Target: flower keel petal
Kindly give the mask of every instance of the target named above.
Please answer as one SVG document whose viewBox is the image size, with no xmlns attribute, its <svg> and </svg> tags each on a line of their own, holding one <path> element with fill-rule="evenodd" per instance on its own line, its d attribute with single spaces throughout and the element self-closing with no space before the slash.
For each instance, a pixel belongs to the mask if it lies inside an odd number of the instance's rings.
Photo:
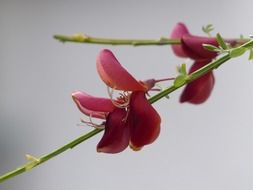
<svg viewBox="0 0 253 190">
<path fill-rule="evenodd" d="M 133 92 L 131 96 L 130 109 L 129 115 L 128 118 L 128 123 L 130 130 L 130 145 L 133 150 L 137 150 L 141 149 L 144 145 L 150 144 L 155 141 L 155 139 L 159 136 L 161 119 L 159 115 L 156 111 L 151 105 L 146 98 L 144 92 Z"/>
<path fill-rule="evenodd" d="M 215 79 L 212 71 L 208 73 L 199 78 L 192 82 L 187 85 L 183 91 L 182 95 L 181 93 L 180 101 L 181 103 L 186 102 L 188 102 L 194 104 L 200 104 L 205 102 L 209 97 L 210 96 L 213 89 L 215 83 Z M 190 73 L 191 73 L 202 67 L 210 61 L 203 61 L 201 62 L 195 62 L 192 67 L 191 66 Z"/>
<path fill-rule="evenodd" d="M 126 112 L 124 109 L 120 109 L 118 108 L 111 112 L 108 116 L 105 125 L 105 131 L 103 136 L 97 146 L 97 150 L 98 152 L 111 153 L 118 153 L 124 150 L 128 146 L 129 142 L 129 129 L 125 122 Z"/>
</svg>

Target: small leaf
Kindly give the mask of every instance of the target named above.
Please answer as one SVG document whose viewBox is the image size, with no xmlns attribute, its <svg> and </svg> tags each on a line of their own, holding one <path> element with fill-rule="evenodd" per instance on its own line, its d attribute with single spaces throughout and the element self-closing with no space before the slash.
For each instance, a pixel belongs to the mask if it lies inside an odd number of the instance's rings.
<svg viewBox="0 0 253 190">
<path fill-rule="evenodd" d="M 181 75 L 185 76 L 186 74 L 187 76 L 186 64 L 182 64 L 180 70 Z"/>
<path fill-rule="evenodd" d="M 182 75 L 179 75 L 179 77 L 178 75 L 174 81 L 174 85 L 175 87 L 179 87 L 183 85 L 185 83 L 185 79 L 186 77 Z"/>
<path fill-rule="evenodd" d="M 225 49 L 224 50 L 228 49 L 228 47 L 224 40 L 218 32 L 216 36 L 217 41 L 221 48 Z"/>
<path fill-rule="evenodd" d="M 252 48 L 250 49 L 249 58 L 247 59 L 252 60 L 253 58 L 253 52 Z"/>
<path fill-rule="evenodd" d="M 177 66 L 177 70 L 179 74 L 184 76 L 187 75 L 186 64 L 184 63 L 179 66 Z"/>
<path fill-rule="evenodd" d="M 247 50 L 247 48 L 241 47 L 237 47 L 239 48 L 234 48 L 229 51 L 230 57 L 233 58 L 243 55 Z"/>
<path fill-rule="evenodd" d="M 202 26 L 202 31 L 207 34 L 210 35 L 210 32 L 214 30 L 214 28 L 212 24 L 209 24 L 205 26 Z"/>
<path fill-rule="evenodd" d="M 168 95 L 165 96 L 166 99 L 170 99 L 170 96 Z"/>
<path fill-rule="evenodd" d="M 217 52 L 221 52 L 221 50 L 217 47 L 213 45 L 209 44 L 203 44 L 202 46 L 206 49 L 210 51 Z"/>
</svg>

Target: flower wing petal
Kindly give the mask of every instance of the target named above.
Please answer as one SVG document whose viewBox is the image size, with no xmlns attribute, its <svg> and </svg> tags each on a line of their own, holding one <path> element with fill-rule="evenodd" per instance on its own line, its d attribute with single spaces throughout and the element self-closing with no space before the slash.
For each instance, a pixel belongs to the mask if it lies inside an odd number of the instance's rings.
<svg viewBox="0 0 253 190">
<path fill-rule="evenodd" d="M 72 97 L 74 101 L 78 107 L 80 111 L 84 113 L 86 115 L 99 118 L 104 118 L 107 112 L 110 112 L 114 110 L 115 108 L 115 107 L 110 99 L 97 97 L 92 96 L 84 92 L 78 91 L 76 91 L 72 93 Z"/>
<path fill-rule="evenodd" d="M 133 92 L 131 96 L 130 109 L 128 119 L 128 123 L 130 130 L 130 145 L 133 150 L 137 150 L 141 149 L 144 145 L 150 144 L 155 141 L 155 139 L 159 136 L 161 119 L 158 113 L 157 112 L 151 105 L 148 101 L 146 97 L 144 92 Z"/>
<path fill-rule="evenodd" d="M 136 80 L 127 70 L 123 68 L 116 58 L 110 50 L 104 49 L 99 54 L 97 58 L 97 70 L 102 80 L 110 87 L 114 89 L 128 91 L 137 91 L 137 90 L 141 91 L 145 91 L 148 89 L 147 88 Z"/>
<path fill-rule="evenodd" d="M 97 146 L 97 150 L 98 152 L 111 153 L 118 153 L 122 151 L 128 146 L 129 142 L 129 129 L 127 125 L 126 126 L 126 121 L 124 120 L 126 116 L 126 111 L 123 109 L 118 108 L 108 115 L 105 125 L 105 131 L 103 136 Z"/>
<path fill-rule="evenodd" d="M 172 31 L 171 36 L 171 38 L 182 39 L 183 36 L 187 34 L 189 34 L 189 32 L 185 24 L 183 23 L 177 23 L 177 24 Z M 187 53 L 186 55 L 184 48 L 183 50 L 182 44 L 177 44 L 179 45 L 173 45 L 171 46 L 173 51 L 177 56 L 182 57 L 188 57 Z"/>
<path fill-rule="evenodd" d="M 213 89 L 215 83 L 215 79 L 212 71 L 208 73 L 190 83 L 185 87 L 181 95 L 180 100 L 181 103 L 186 102 L 188 102 L 194 104 L 200 104 L 205 102 L 210 96 Z M 200 62 L 195 62 L 191 68 L 189 73 L 193 72 L 208 63 L 208 61 L 204 61 Z"/>
<path fill-rule="evenodd" d="M 208 59 L 210 60 L 216 57 L 217 55 L 217 53 L 208 50 L 203 47 L 203 44 L 208 44 L 219 47 L 218 46 L 218 44 L 216 38 L 204 37 L 196 36 L 188 34 L 182 37 L 182 43 L 183 43 L 182 47 L 185 53 L 191 58 L 195 60 Z"/>
</svg>

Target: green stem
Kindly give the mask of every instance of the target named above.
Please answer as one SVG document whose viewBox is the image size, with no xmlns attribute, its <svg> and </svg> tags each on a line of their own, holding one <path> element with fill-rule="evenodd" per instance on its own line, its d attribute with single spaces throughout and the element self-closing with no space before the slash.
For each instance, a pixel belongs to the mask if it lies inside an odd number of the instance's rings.
<svg viewBox="0 0 253 190">
<path fill-rule="evenodd" d="M 82 34 L 77 34 L 75 35 L 70 36 L 62 35 L 54 35 L 54 38 L 62 42 L 72 42 L 83 43 L 100 44 L 119 45 L 131 45 L 135 46 L 154 45 L 161 45 L 176 44 L 180 44 L 182 40 L 178 39 L 173 39 L 162 37 L 161 38 L 157 40 L 143 39 L 119 39 L 105 38 L 101 38 L 93 37 Z"/>
<path fill-rule="evenodd" d="M 166 45 L 170 45 L 181 44 L 181 39 L 173 39 L 165 37 L 161 37 L 160 39 L 153 40 L 155 39 L 126 39 L 108 38 L 94 37 L 83 34 L 75 34 L 73 35 L 54 35 L 53 37 L 58 40 L 62 42 L 70 42 L 81 43 L 98 44 L 117 45 L 125 45 L 140 46 L 159 45 L 157 46 Z M 243 44 L 248 41 L 250 40 L 248 39 L 236 39 L 236 43 L 232 45 L 235 46 Z"/>
<path fill-rule="evenodd" d="M 227 61 L 231 59 L 231 57 L 229 53 L 227 53 L 227 54 L 211 62 L 203 67 L 188 75 L 184 82 L 182 82 L 182 84 L 178 86 L 173 85 L 165 89 L 159 93 L 155 95 L 149 99 L 150 103 L 153 103 L 164 97 L 168 95 L 172 92 L 185 85 L 195 80 L 204 75 L 212 70 L 217 68 L 221 65 Z M 236 48 L 240 48 L 241 47 L 249 49 L 253 47 L 253 40 L 250 40 L 238 47 Z"/>
<path fill-rule="evenodd" d="M 64 152 L 69 149 L 73 148 L 81 143 L 97 134 L 102 131 L 104 130 L 102 129 L 94 129 L 88 133 L 83 135 L 80 137 L 61 147 L 48 154 L 43 156 L 39 158 L 35 158 L 31 156 L 30 157 L 31 161 L 21 166 L 16 169 L 1 176 L 0 177 L 0 183 L 3 182 L 8 179 L 27 171 L 39 165 L 60 154 Z M 171 93 L 172 92 L 185 85 L 195 80 L 204 75 L 212 70 L 217 68 L 222 64 L 232 58 L 228 52 L 227 54 L 210 63 L 196 71 L 187 76 L 183 82 L 179 86 L 175 86 L 174 84 L 155 95 L 148 100 L 152 104 Z M 253 47 L 253 40 L 251 40 L 240 46 L 241 47 L 245 48 L 250 49 Z"/>
<path fill-rule="evenodd" d="M 182 84 L 178 86 L 172 85 L 170 87 L 166 88 L 162 91 L 159 93 L 155 95 L 149 99 L 150 103 L 153 103 L 164 97 L 168 95 L 179 88 L 180 88 L 185 85 L 193 81 L 211 71 L 230 59 L 230 55 L 228 54 L 227 54 L 222 57 L 210 63 L 196 71 L 187 76 Z"/>
<path fill-rule="evenodd" d="M 6 180 L 20 174 L 29 170 L 56 156 L 69 149 L 71 149 L 73 148 L 82 142 L 88 139 L 102 131 L 102 129 L 94 129 L 88 133 L 83 135 L 67 144 L 59 148 L 48 154 L 41 157 L 36 160 L 29 162 L 24 165 L 19 167 L 16 169 L 1 176 L 0 177 L 0 183 L 1 183 Z"/>
</svg>

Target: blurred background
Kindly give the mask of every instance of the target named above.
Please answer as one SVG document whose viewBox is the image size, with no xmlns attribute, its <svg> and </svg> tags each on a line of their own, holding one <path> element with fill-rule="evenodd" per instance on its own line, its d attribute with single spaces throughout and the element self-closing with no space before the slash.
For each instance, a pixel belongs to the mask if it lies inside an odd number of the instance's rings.
<svg viewBox="0 0 253 190">
<path fill-rule="evenodd" d="M 216 0 L 209 1 L 197 0 L 190 1 L 176 0 L 145 0 L 135 1 L 109 0 L 105 1 L 93 0 L 62 1 L 16 0 L 0 0 L 0 175 L 26 162 L 24 155 L 28 153 L 37 156 L 43 155 L 89 131 L 89 127 L 77 125 L 82 115 L 71 100 L 71 91 L 82 90 L 97 96 L 107 96 L 106 88 L 96 72 L 95 65 L 96 56 L 101 49 L 108 48 L 112 50 L 120 62 L 138 79 L 161 78 L 175 75 L 177 65 L 185 61 L 174 56 L 169 46 L 138 47 L 61 43 L 51 38 L 55 34 L 70 34 L 82 32 L 93 36 L 127 38 L 147 38 L 158 39 L 162 36 L 168 36 L 177 22 L 184 22 L 192 33 L 202 35 L 201 27 L 208 24 L 213 24 L 215 28 L 213 35 L 218 31 L 225 37 L 238 37 L 242 34 L 247 36 L 253 33 L 252 16 L 252 1 L 248 0 L 235 1 L 227 0 L 220 1 Z M 247 61 L 247 54 L 225 64 L 215 71 L 216 84 L 212 95 L 205 104 L 198 106 L 187 104 L 180 104 L 178 100 L 182 89 L 172 93 L 169 100 L 163 99 L 154 105 L 162 117 L 162 130 L 159 138 L 154 144 L 147 146 L 140 152 L 134 152 L 129 149 L 119 154 L 111 155 L 96 152 L 96 145 L 100 138 L 101 134 L 60 155 L 31 171 L 0 184 L 0 190 L 24 190 L 28 189 L 45 190 L 81 190 L 86 189 L 125 190 L 131 189 L 160 190 L 225 190 L 251 190 L 253 186 L 253 148 L 253 126 L 252 107 L 253 87 L 252 82 L 253 64 Z"/>
</svg>

